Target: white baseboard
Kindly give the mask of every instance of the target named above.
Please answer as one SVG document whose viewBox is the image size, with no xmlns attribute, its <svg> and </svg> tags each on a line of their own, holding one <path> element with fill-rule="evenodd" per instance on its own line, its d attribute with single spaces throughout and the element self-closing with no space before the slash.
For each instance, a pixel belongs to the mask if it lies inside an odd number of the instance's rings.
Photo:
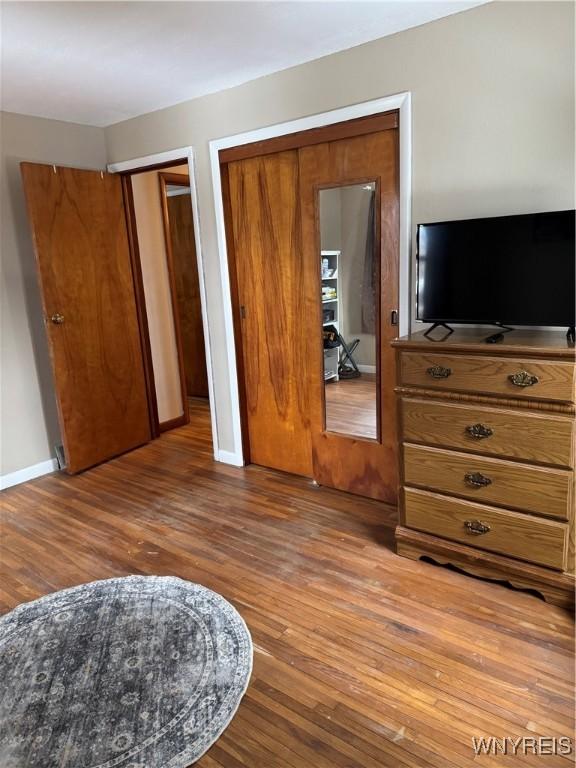
<svg viewBox="0 0 576 768">
<path fill-rule="evenodd" d="M 25 482 L 53 472 L 58 469 L 58 464 L 56 459 L 52 459 L 0 476 L 0 491 L 15 485 L 20 484 Z"/>
<path fill-rule="evenodd" d="M 244 462 L 242 456 L 234 452 L 219 449 L 215 457 L 216 461 L 240 467 L 240 466 L 244 466 Z"/>
<path fill-rule="evenodd" d="M 363 373 L 370 373 L 375 374 L 376 372 L 376 366 L 374 365 L 368 365 L 358 364 L 358 369 Z"/>
</svg>

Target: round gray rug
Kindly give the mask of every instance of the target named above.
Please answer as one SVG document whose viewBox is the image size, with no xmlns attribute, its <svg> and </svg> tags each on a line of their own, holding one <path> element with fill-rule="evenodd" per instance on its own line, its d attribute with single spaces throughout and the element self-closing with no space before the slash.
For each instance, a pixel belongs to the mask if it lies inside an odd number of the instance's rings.
<svg viewBox="0 0 576 768">
<path fill-rule="evenodd" d="M 219 595 L 201 586 L 175 578 L 134 576 L 85 584 L 21 605 L 0 620 L 0 767 L 5 768 L 186 768 L 208 749 L 231 721 L 249 682 L 252 665 L 252 645 L 249 631 L 237 611 Z"/>
</svg>

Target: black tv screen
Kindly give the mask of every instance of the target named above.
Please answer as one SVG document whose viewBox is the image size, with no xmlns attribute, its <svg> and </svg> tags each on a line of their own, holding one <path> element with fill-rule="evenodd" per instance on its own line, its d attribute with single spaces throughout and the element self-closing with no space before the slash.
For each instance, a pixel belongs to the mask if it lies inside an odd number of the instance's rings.
<svg viewBox="0 0 576 768">
<path fill-rule="evenodd" d="M 417 244 L 417 318 L 426 322 L 441 322 L 514 325 L 575 326 L 575 303 L 576 284 L 575 261 L 575 210 L 422 224 L 418 225 Z"/>
</svg>

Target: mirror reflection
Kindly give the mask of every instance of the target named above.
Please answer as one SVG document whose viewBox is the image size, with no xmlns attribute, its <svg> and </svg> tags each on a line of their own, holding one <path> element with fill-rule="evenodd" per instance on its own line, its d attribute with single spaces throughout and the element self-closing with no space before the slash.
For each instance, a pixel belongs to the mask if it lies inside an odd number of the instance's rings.
<svg viewBox="0 0 576 768">
<path fill-rule="evenodd" d="M 378 283 L 377 245 L 375 238 L 375 182 L 319 190 L 321 295 L 322 304 L 326 430 L 368 438 L 378 439 L 377 418 L 377 372 L 376 335 Z"/>
</svg>

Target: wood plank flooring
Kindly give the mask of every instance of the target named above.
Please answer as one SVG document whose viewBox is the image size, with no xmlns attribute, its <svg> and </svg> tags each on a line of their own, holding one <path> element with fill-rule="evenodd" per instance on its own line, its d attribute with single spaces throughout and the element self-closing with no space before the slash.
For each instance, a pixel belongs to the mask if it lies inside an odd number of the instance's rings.
<svg viewBox="0 0 576 768">
<path fill-rule="evenodd" d="M 329 431 L 377 439 L 377 408 L 376 375 L 363 373 L 358 379 L 342 379 L 338 381 L 333 381 L 325 383 L 326 420 L 326 426 Z"/>
<path fill-rule="evenodd" d="M 204 584 L 222 594 L 239 609 L 251 630 L 256 650 L 252 682 L 233 723 L 197 765 L 203 768 L 467 768 L 475 766 L 533 766 L 569 768 L 572 757 L 523 755 L 474 758 L 471 736 L 571 736 L 573 731 L 573 621 L 567 613 L 532 596 L 432 565 L 400 558 L 392 550 L 395 511 L 379 503 L 316 487 L 301 478 L 254 467 L 240 469 L 212 461 L 208 413 L 204 401 L 193 401 L 190 425 L 167 433 L 147 446 L 77 477 L 55 474 L 2 492 L 3 520 L 0 573 L 0 607 L 3 611 L 48 592 L 91 580 L 134 573 L 175 575 Z"/>
</svg>

